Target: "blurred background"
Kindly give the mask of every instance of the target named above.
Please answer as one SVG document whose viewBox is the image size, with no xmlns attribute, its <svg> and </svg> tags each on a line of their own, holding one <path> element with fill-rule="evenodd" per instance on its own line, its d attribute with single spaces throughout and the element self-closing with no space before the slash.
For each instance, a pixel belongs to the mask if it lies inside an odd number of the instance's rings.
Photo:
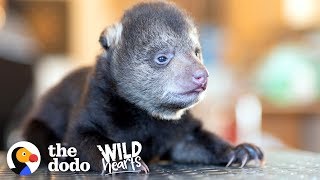
<svg viewBox="0 0 320 180">
<path fill-rule="evenodd" d="M 320 0 L 211 0 L 172 0 L 177 4 L 188 11 L 190 15 L 194 17 L 200 31 L 204 60 L 210 74 L 209 85 L 206 99 L 193 109 L 196 116 L 202 119 L 205 128 L 214 131 L 234 143 L 246 141 L 254 142 L 266 148 L 296 148 L 320 153 L 320 83 Z M 67 73 L 78 67 L 94 64 L 96 55 L 101 51 L 98 41 L 99 34 L 107 26 L 119 20 L 125 10 L 141 0 L 42 0 L 0 0 L 0 139 L 0 149 L 4 149 L 6 145 L 6 139 L 14 137 L 15 129 L 23 117 L 35 101 L 49 88 L 59 81 Z"/>
</svg>

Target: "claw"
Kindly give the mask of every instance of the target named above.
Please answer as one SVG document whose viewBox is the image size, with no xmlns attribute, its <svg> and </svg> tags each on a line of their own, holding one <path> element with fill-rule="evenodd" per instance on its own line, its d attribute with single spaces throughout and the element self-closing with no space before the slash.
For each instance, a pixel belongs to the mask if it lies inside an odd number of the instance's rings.
<svg viewBox="0 0 320 180">
<path fill-rule="evenodd" d="M 246 165 L 248 158 L 248 156 L 247 153 L 242 161 L 240 168 L 242 168 Z"/>
<path fill-rule="evenodd" d="M 231 158 L 226 166 L 227 167 L 229 167 L 231 165 L 235 158 L 235 155 L 233 155 L 232 158 Z"/>
<path fill-rule="evenodd" d="M 149 173 L 150 171 L 147 165 L 142 161 L 141 160 L 141 165 L 143 169 L 141 170 L 145 172 L 145 174 Z"/>
<path fill-rule="evenodd" d="M 104 169 L 103 169 L 100 175 L 104 176 L 106 174 L 106 170 Z"/>
<path fill-rule="evenodd" d="M 261 162 L 265 162 L 263 161 L 264 159 L 264 153 L 260 150 L 262 149 L 258 148 L 257 149 L 259 153 L 258 157 L 260 161 Z"/>
</svg>

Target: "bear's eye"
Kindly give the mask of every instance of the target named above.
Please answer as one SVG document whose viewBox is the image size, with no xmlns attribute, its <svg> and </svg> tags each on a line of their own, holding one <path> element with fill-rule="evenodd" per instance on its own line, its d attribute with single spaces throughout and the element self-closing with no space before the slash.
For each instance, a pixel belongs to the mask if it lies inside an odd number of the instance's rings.
<svg viewBox="0 0 320 180">
<path fill-rule="evenodd" d="M 195 50 L 195 54 L 199 59 L 200 57 L 200 50 L 201 49 L 197 48 Z"/>
<path fill-rule="evenodd" d="M 26 156 L 26 152 L 24 152 L 23 151 L 22 156 Z"/>
<path fill-rule="evenodd" d="M 174 56 L 174 54 L 172 53 L 167 53 L 163 54 L 158 54 L 160 55 L 156 56 L 155 61 L 158 65 L 165 65 L 169 63 L 170 61 Z"/>
<path fill-rule="evenodd" d="M 160 64 L 163 63 L 164 63 L 169 59 L 165 56 L 161 56 L 157 58 L 157 60 Z"/>
</svg>

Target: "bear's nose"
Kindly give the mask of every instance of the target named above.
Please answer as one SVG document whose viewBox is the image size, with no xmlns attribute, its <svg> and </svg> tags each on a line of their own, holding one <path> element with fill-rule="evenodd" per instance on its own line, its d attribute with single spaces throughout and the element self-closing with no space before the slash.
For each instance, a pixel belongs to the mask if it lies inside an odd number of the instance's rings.
<svg viewBox="0 0 320 180">
<path fill-rule="evenodd" d="M 204 69 L 199 69 L 201 70 L 196 70 L 193 74 L 193 78 L 192 76 L 193 82 L 197 85 L 202 86 L 206 86 L 207 81 L 208 77 L 208 72 Z"/>
</svg>

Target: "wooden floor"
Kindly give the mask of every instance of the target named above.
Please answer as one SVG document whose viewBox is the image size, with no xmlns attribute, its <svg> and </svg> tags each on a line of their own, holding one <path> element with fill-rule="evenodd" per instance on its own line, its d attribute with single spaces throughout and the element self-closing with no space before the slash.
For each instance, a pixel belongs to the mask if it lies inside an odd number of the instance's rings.
<svg viewBox="0 0 320 180">
<path fill-rule="evenodd" d="M 81 173 L 77 174 L 73 173 L 53 173 L 49 172 L 45 169 L 39 169 L 31 175 L 23 178 L 24 179 L 81 179 L 131 179 L 129 180 L 138 179 L 179 179 L 183 180 L 188 179 L 260 179 L 320 179 L 320 154 L 316 154 L 307 152 L 295 151 L 289 150 L 291 151 L 273 151 L 266 153 L 266 165 L 262 168 L 241 168 L 243 169 L 232 167 L 233 168 L 228 168 L 213 166 L 192 165 L 170 164 L 153 164 L 149 166 L 151 172 L 148 174 L 140 174 L 126 173 L 122 174 L 101 176 L 100 174 L 90 173 Z M 0 179 L 14 179 L 21 178 L 9 169 L 6 163 L 5 152 L 1 152 L 0 155 Z"/>
</svg>

